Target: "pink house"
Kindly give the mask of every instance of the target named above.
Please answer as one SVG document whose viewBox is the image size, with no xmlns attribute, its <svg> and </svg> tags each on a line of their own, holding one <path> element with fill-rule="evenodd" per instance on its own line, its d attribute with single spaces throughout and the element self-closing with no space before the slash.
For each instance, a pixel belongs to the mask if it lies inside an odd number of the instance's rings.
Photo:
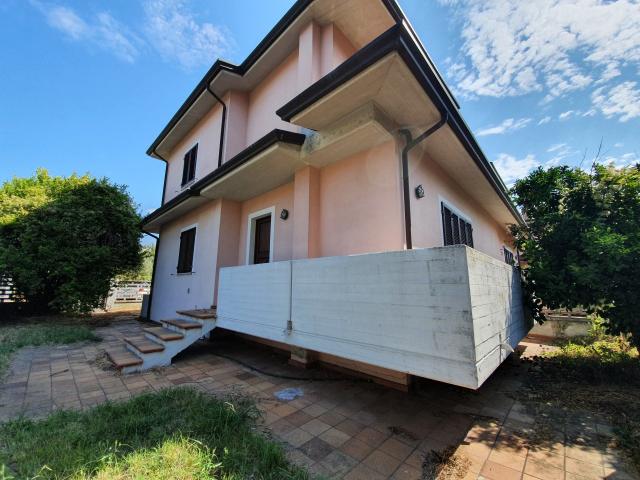
<svg viewBox="0 0 640 480">
<path fill-rule="evenodd" d="M 298 0 L 240 66 L 217 60 L 146 152 L 166 164 L 162 206 L 144 219 L 144 230 L 159 235 L 152 291 L 146 314 L 163 326 L 148 329 L 145 339 L 129 339 L 130 355 L 115 360 L 128 371 L 169 363 L 173 355 L 215 328 L 228 330 L 291 352 L 292 361 L 303 364 L 317 360 L 405 386 L 414 375 L 477 389 L 527 332 L 508 225 L 522 221 L 494 167 L 487 160 L 461 116 L 458 105 L 395 0 Z"/>
</svg>

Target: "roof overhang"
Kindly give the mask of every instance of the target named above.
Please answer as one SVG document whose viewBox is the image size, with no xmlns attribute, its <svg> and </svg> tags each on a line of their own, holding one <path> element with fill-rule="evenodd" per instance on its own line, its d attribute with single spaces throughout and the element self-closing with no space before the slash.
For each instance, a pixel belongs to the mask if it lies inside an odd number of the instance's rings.
<svg viewBox="0 0 640 480">
<path fill-rule="evenodd" d="M 349 112 L 359 109 L 368 104 L 375 104 L 390 121 L 400 128 L 406 128 L 415 133 L 421 132 L 438 121 L 447 113 L 449 122 L 419 146 L 436 162 L 466 191 L 502 224 L 523 223 L 522 218 L 510 199 L 502 181 L 492 165 L 486 158 L 449 95 L 409 30 L 404 25 L 397 25 L 381 35 L 334 70 L 287 103 L 276 112 L 282 119 L 310 129 L 322 131 Z"/>
<path fill-rule="evenodd" d="M 287 58 L 297 47 L 300 33 L 311 20 L 321 25 L 333 23 L 340 29 L 357 50 L 395 24 L 402 21 L 405 17 L 394 0 L 298 0 L 243 62 L 239 66 L 219 59 L 213 65 L 148 149 L 146 154 L 159 158 L 166 157 L 184 136 L 186 132 L 190 131 L 217 102 L 207 90 L 208 86 L 221 98 L 230 90 L 250 91 L 258 85 L 264 78 Z M 364 17 L 367 21 L 367 29 L 360 28 Z"/>
<path fill-rule="evenodd" d="M 159 232 L 162 225 L 213 199 L 224 198 L 241 201 L 261 194 L 292 179 L 296 169 L 300 167 L 300 150 L 306 137 L 302 134 L 281 130 L 274 130 L 240 153 L 144 218 L 141 224 L 144 230 L 153 233 Z"/>
</svg>

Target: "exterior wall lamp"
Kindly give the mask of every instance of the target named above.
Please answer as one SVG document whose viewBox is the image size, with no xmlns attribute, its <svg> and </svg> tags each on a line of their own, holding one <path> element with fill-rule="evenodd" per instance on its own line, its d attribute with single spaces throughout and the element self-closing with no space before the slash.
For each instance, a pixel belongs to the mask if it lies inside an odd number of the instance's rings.
<svg viewBox="0 0 640 480">
<path fill-rule="evenodd" d="M 415 189 L 415 194 L 417 199 L 423 198 L 425 195 L 425 191 L 422 185 L 420 183 Z"/>
<path fill-rule="evenodd" d="M 281 214 L 280 212 L 280 217 L 282 220 L 286 220 L 287 219 L 289 215 L 289 211 L 286 209 L 282 209 Z"/>
</svg>

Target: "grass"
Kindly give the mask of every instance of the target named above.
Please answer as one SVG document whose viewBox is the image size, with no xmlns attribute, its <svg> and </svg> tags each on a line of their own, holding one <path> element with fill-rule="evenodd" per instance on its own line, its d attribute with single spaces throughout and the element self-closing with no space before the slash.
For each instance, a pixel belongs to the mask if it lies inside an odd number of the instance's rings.
<svg viewBox="0 0 640 480">
<path fill-rule="evenodd" d="M 600 334 L 562 345 L 556 350 L 534 359 L 525 390 L 521 392 L 522 400 L 535 410 L 539 421 L 545 417 L 545 411 L 560 410 L 569 414 L 586 412 L 606 419 L 614 426 L 616 435 L 615 445 L 624 451 L 636 468 L 640 471 L 640 359 L 637 349 L 631 346 L 627 338 L 610 336 Z"/>
<path fill-rule="evenodd" d="M 0 425 L 0 465 L 5 464 L 16 478 L 71 479 L 213 479 L 236 480 L 251 478 L 268 480 L 307 479 L 306 472 L 289 464 L 281 447 L 263 436 L 254 427 L 259 412 L 249 400 L 220 401 L 191 389 L 177 388 L 138 396 L 126 402 L 104 404 L 87 411 L 60 411 L 40 421 L 20 419 Z"/>
<path fill-rule="evenodd" d="M 12 354 L 21 348 L 28 346 L 55 345 L 75 343 L 81 341 L 98 341 L 99 339 L 88 326 L 75 324 L 48 323 L 34 322 L 25 322 L 21 324 L 0 325 L 0 379 L 2 379 L 10 360 Z"/>
</svg>

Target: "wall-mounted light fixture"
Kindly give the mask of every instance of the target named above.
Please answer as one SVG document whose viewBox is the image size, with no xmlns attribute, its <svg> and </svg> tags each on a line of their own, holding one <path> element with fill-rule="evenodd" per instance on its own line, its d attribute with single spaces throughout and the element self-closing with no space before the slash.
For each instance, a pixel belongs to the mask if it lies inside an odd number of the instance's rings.
<svg viewBox="0 0 640 480">
<path fill-rule="evenodd" d="M 289 211 L 286 209 L 282 209 L 281 214 L 280 212 L 280 217 L 282 220 L 286 220 L 287 219 L 289 215 Z"/>
<path fill-rule="evenodd" d="M 415 189 L 415 194 L 417 199 L 423 198 L 425 195 L 425 191 L 422 185 L 418 185 Z"/>
</svg>

